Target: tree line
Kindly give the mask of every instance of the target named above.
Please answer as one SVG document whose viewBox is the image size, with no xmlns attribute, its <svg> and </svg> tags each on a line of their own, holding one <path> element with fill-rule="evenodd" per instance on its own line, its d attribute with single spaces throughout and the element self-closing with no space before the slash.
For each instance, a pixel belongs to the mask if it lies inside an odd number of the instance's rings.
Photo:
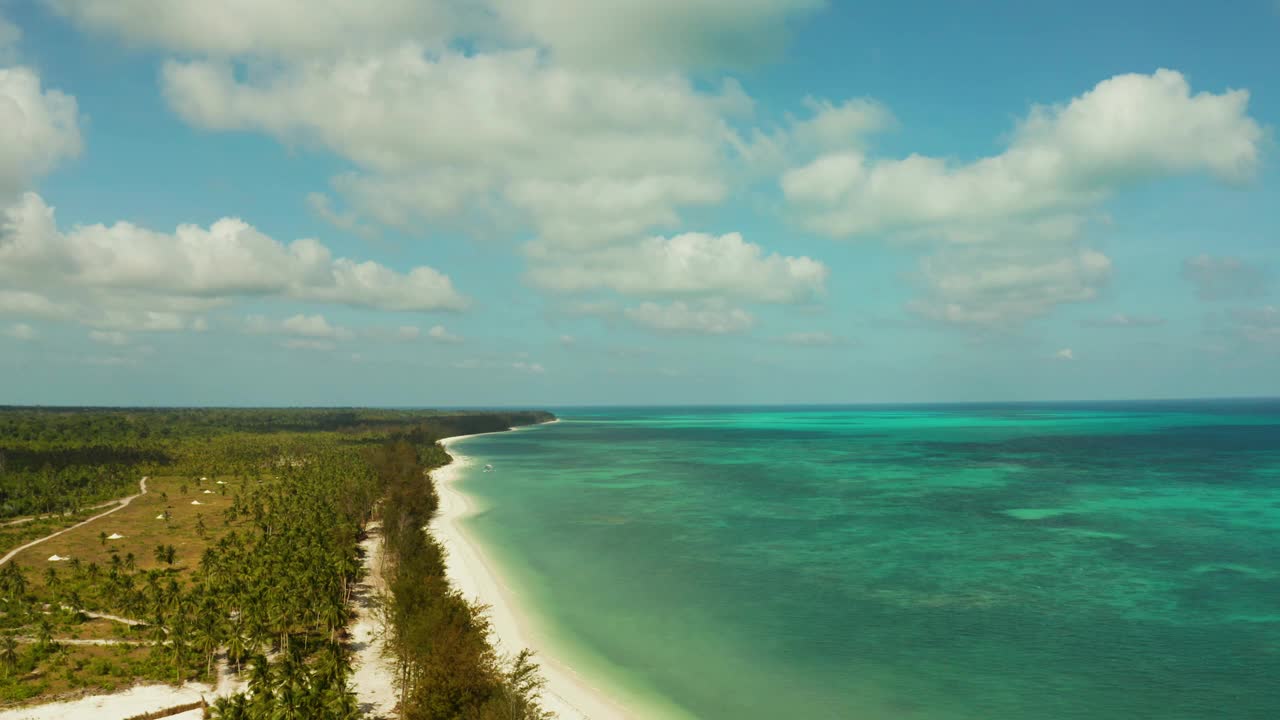
<svg viewBox="0 0 1280 720">
<path fill-rule="evenodd" d="M 431 720 L 451 718 L 466 720 L 541 720 L 552 716 L 541 708 L 536 697 L 543 684 L 531 652 L 523 651 L 513 658 L 500 658 L 490 641 L 490 625 L 483 608 L 469 602 L 446 580 L 444 549 L 426 529 L 440 506 L 437 493 L 427 471 L 448 461 L 448 456 L 437 443 L 423 448 L 404 440 L 386 445 L 370 455 L 370 462 L 385 487 L 382 514 L 385 567 L 389 588 L 388 643 L 394 654 L 403 720 Z"/>
</svg>

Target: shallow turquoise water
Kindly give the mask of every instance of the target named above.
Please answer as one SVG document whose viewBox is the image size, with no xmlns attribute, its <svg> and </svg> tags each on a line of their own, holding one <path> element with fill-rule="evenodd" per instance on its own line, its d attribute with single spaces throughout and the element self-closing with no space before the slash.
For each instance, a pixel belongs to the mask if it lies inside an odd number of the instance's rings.
<svg viewBox="0 0 1280 720">
<path fill-rule="evenodd" d="M 633 696 L 660 697 L 698 718 L 808 718 L 974 720 L 1280 718 L 1280 402 L 1195 403 L 903 408 L 628 409 L 560 410 L 561 424 L 464 440 L 458 449 L 497 469 L 467 474 L 460 487 L 487 508 L 469 528 L 492 553 L 522 600 L 568 660 Z"/>
</svg>

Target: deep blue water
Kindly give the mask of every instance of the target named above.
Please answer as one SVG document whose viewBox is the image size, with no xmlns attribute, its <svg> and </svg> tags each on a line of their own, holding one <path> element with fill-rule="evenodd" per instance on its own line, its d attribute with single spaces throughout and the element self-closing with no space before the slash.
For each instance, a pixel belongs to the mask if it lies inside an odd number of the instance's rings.
<svg viewBox="0 0 1280 720">
<path fill-rule="evenodd" d="M 1199 402 L 937 407 L 564 409 L 561 424 L 464 440 L 457 449 L 497 469 L 468 474 L 461 487 L 488 508 L 470 524 L 559 652 L 630 700 L 697 718 L 808 718 L 978 720 L 1280 719 L 1280 401 Z"/>
</svg>

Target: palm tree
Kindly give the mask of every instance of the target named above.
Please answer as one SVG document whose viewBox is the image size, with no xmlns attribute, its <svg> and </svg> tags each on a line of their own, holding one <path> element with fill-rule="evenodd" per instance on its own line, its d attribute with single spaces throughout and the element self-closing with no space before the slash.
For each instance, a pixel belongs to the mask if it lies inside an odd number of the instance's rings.
<svg viewBox="0 0 1280 720">
<path fill-rule="evenodd" d="M 251 662 L 248 686 L 254 711 L 252 714 L 256 717 L 264 717 L 272 702 L 274 673 L 265 655 L 257 653 Z"/>
<path fill-rule="evenodd" d="M 220 643 L 220 634 L 216 615 L 208 608 L 204 608 L 191 634 L 191 641 L 196 650 L 207 656 L 206 671 L 206 676 L 211 675 L 213 658 Z"/>
<path fill-rule="evenodd" d="M 18 660 L 17 647 L 17 642 L 12 634 L 6 633 L 0 639 L 0 664 L 3 664 L 6 676 L 10 675 L 16 668 Z"/>
<path fill-rule="evenodd" d="M 148 634 L 150 639 L 158 645 L 162 644 L 167 639 L 168 634 L 163 622 L 164 618 L 161 616 L 156 616 L 154 620 L 148 627 Z"/>
<path fill-rule="evenodd" d="M 4 567 L 0 574 L 0 593 L 3 593 L 6 599 L 24 596 L 26 589 L 26 580 L 18 562 L 14 561 Z"/>
<path fill-rule="evenodd" d="M 250 713 L 248 699 L 242 692 L 234 695 L 218 698 L 209 708 L 209 713 L 208 717 L 212 720 L 249 720 L 257 717 Z"/>
<path fill-rule="evenodd" d="M 324 716 L 333 720 L 355 720 L 361 716 L 354 694 L 347 687 L 331 687 L 326 689 L 322 697 Z"/>
<path fill-rule="evenodd" d="M 287 651 L 289 647 L 289 637 L 294 615 L 292 608 L 286 598 L 275 598 L 275 602 L 268 607 L 269 619 L 274 633 L 280 635 L 280 645 L 281 651 Z"/>
<path fill-rule="evenodd" d="M 330 643 L 336 641 L 338 634 L 346 625 L 349 619 L 349 609 L 347 605 L 336 597 L 331 597 L 322 602 L 317 611 L 318 618 L 324 627 L 328 630 Z"/>
<path fill-rule="evenodd" d="M 344 686 L 349 670 L 349 659 L 345 650 L 341 643 L 331 642 L 325 644 L 317 654 L 313 667 L 317 681 L 327 687 L 339 687 Z"/>
<path fill-rule="evenodd" d="M 227 657 L 235 664 L 237 674 L 241 674 L 241 662 L 248 650 L 248 641 L 243 632 L 242 623 L 237 619 L 229 625 L 225 632 Z"/>
<path fill-rule="evenodd" d="M 48 649 L 53 645 L 52 632 L 52 627 L 47 617 L 42 616 L 39 620 L 37 626 L 37 647 L 43 651 Z"/>
</svg>

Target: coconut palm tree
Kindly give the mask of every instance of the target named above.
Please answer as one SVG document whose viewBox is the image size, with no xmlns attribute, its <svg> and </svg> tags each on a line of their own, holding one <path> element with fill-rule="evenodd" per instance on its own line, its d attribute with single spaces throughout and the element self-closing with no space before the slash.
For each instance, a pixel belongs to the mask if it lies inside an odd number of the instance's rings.
<svg viewBox="0 0 1280 720">
<path fill-rule="evenodd" d="M 17 642 L 12 634 L 7 633 L 0 637 L 0 663 L 4 668 L 6 677 L 11 674 L 16 669 L 18 661 L 17 646 Z"/>
<path fill-rule="evenodd" d="M 242 624 L 238 619 L 228 624 L 224 630 L 224 635 L 228 659 L 234 662 L 237 674 L 241 674 L 241 663 L 249 649 L 249 642 L 244 633 Z"/>
<path fill-rule="evenodd" d="M 253 717 L 266 717 L 272 705 L 274 684 L 274 673 L 265 655 L 257 653 L 251 661 L 248 682 Z"/>
<path fill-rule="evenodd" d="M 37 642 L 37 646 L 41 651 L 45 651 L 54 645 L 52 637 L 52 627 L 47 617 L 41 616 L 38 621 L 36 638 Z"/>
<path fill-rule="evenodd" d="M 252 716 L 249 712 L 247 699 L 244 694 L 236 694 L 236 695 L 220 697 L 208 708 L 208 719 L 213 720 L 250 720 Z"/>
<path fill-rule="evenodd" d="M 216 614 L 208 610 L 203 610 L 191 631 L 190 636 L 192 645 L 197 651 L 206 656 L 206 676 L 212 675 L 212 665 L 215 653 L 221 642 L 221 635 Z"/>
</svg>

